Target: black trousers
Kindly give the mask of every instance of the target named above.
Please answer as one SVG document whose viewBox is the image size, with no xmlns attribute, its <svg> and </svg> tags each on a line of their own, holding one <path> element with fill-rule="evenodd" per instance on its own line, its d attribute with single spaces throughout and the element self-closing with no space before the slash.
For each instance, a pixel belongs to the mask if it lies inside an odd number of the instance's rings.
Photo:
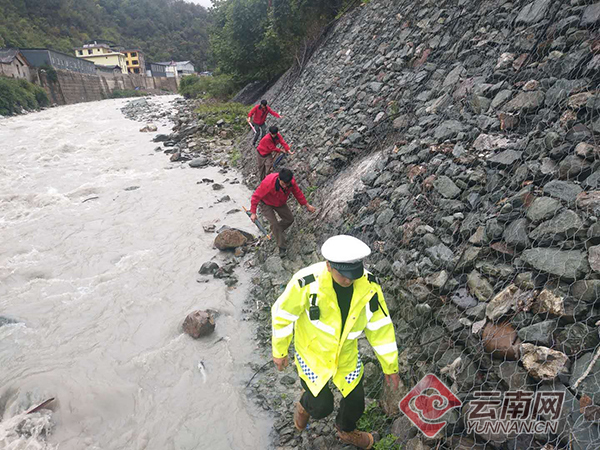
<svg viewBox="0 0 600 450">
<path fill-rule="evenodd" d="M 359 384 L 345 397 L 341 400 L 339 410 L 336 419 L 336 423 L 342 431 L 350 432 L 356 429 L 356 423 L 363 414 L 365 407 L 363 381 L 362 376 Z M 305 382 L 301 378 L 301 384 L 305 391 L 300 399 L 300 403 L 313 419 L 318 420 L 326 417 L 333 412 L 334 404 L 333 394 L 327 385 L 322 389 L 316 397 L 309 390 Z"/>
</svg>

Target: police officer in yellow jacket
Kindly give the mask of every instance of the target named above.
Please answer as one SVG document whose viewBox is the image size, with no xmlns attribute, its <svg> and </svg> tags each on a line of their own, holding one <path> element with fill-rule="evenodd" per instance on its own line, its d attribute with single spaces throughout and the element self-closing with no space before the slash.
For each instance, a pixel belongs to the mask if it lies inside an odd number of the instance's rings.
<svg viewBox="0 0 600 450">
<path fill-rule="evenodd" d="M 294 411 L 294 424 L 299 431 L 305 428 L 310 417 L 317 420 L 328 416 L 333 410 L 333 395 L 327 384 L 330 378 L 343 396 L 336 420 L 340 440 L 368 450 L 373 444 L 372 434 L 356 430 L 356 423 L 364 411 L 363 367 L 358 350 L 357 340 L 364 332 L 382 367 L 387 382 L 396 390 L 399 382 L 398 369 L 398 353 L 393 326 L 378 280 L 363 268 L 362 260 L 372 252 L 365 243 L 351 236 L 339 235 L 330 238 L 322 245 L 321 252 L 326 261 L 312 265 L 297 272 L 288 284 L 285 290 L 272 307 L 272 322 L 273 332 L 272 343 L 274 363 L 281 372 L 288 364 L 288 349 L 294 333 L 295 359 L 302 386 L 305 390 Z"/>
</svg>

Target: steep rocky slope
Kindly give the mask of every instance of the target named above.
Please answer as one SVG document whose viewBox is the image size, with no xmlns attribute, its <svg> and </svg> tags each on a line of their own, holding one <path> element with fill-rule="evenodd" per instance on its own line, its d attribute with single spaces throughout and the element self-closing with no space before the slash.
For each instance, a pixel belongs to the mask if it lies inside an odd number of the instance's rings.
<svg viewBox="0 0 600 450">
<path fill-rule="evenodd" d="M 396 326 L 404 385 L 410 390 L 427 372 L 437 374 L 467 403 L 478 390 L 562 391 L 566 395 L 557 433 L 513 436 L 466 433 L 464 419 L 455 409 L 439 439 L 418 444 L 460 448 L 541 448 L 544 444 L 569 445 L 576 449 L 600 447 L 600 433 L 590 411 L 579 408 L 588 398 L 600 406 L 600 363 L 592 359 L 599 348 L 600 236 L 600 148 L 595 142 L 600 133 L 600 32 L 600 4 L 583 1 L 408 1 L 374 0 L 341 18 L 302 70 L 292 69 L 265 96 L 284 117 L 277 125 L 298 152 L 286 162 L 320 211 L 316 220 L 299 211 L 290 233 L 293 248 L 287 262 L 265 252 L 266 265 L 254 293 L 265 302 L 255 315 L 268 323 L 268 309 L 293 271 L 319 258 L 318 247 L 331 234 L 348 233 L 367 241 L 373 249 L 369 268 L 381 278 Z M 248 146 L 243 149 L 243 167 L 254 188 L 255 151 Z M 399 416 L 392 428 L 405 441 L 412 437 L 409 421 Z M 376 392 L 381 381 L 375 376 L 367 379 Z M 268 347 L 268 327 L 258 330 Z M 375 362 L 365 345 L 363 361 Z"/>
</svg>

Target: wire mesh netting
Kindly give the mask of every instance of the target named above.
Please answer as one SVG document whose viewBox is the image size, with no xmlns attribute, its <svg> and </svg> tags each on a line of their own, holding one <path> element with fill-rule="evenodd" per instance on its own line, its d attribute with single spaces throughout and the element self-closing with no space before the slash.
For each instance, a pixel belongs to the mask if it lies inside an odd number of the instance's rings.
<svg viewBox="0 0 600 450">
<path fill-rule="evenodd" d="M 367 167 L 343 214 L 312 230 L 320 240 L 343 231 L 367 241 L 373 250 L 369 269 L 380 277 L 395 326 L 400 355 L 401 395 L 389 393 L 372 349 L 364 339 L 359 342 L 369 406 L 359 426 L 379 432 L 383 439 L 377 448 L 396 448 L 411 441 L 409 448 L 555 448 L 600 449 L 600 306 L 600 147 L 596 141 L 600 128 L 600 4 L 584 1 L 376 1 L 339 22 L 303 70 L 297 84 L 279 100 L 298 107 L 286 114 L 298 119 L 285 130 L 315 152 L 312 157 L 289 163 L 304 187 L 317 185 L 316 204 L 338 194 L 330 177 L 338 172 L 348 175 L 357 164 Z M 435 374 L 463 404 L 442 416 L 447 425 L 434 439 L 424 437 L 398 409 L 398 401 L 428 374 Z"/>
</svg>

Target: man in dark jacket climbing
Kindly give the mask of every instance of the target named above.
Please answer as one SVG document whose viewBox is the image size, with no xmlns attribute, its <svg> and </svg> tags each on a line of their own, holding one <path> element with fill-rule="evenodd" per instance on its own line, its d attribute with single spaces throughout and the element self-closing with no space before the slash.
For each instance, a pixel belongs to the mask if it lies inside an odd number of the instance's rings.
<svg viewBox="0 0 600 450">
<path fill-rule="evenodd" d="M 288 169 L 284 168 L 278 173 L 272 173 L 265 178 L 253 194 L 251 200 L 251 219 L 254 223 L 257 217 L 257 208 L 260 203 L 261 207 L 261 213 L 270 223 L 272 232 L 280 250 L 280 255 L 285 255 L 286 249 L 284 231 L 293 223 L 294 219 L 292 212 L 287 205 L 287 201 L 290 193 L 294 195 L 299 204 L 303 206 L 311 213 L 315 212 L 316 208 L 309 204 L 301 190 L 293 177 L 293 173 Z M 282 219 L 278 220 L 275 213 Z"/>
<path fill-rule="evenodd" d="M 254 147 L 258 141 L 265 135 L 266 131 L 266 119 L 268 114 L 270 114 L 277 118 L 281 118 L 281 116 L 267 105 L 267 100 L 262 99 L 260 104 L 256 105 L 252 108 L 248 114 L 247 121 L 253 129 L 255 133 L 252 144 Z"/>
<path fill-rule="evenodd" d="M 262 181 L 268 174 L 272 172 L 273 167 L 274 153 L 279 153 L 283 151 L 289 154 L 293 154 L 290 150 L 290 146 L 285 141 L 279 132 L 277 126 L 271 126 L 267 135 L 262 138 L 257 148 L 257 161 L 259 180 Z"/>
</svg>

